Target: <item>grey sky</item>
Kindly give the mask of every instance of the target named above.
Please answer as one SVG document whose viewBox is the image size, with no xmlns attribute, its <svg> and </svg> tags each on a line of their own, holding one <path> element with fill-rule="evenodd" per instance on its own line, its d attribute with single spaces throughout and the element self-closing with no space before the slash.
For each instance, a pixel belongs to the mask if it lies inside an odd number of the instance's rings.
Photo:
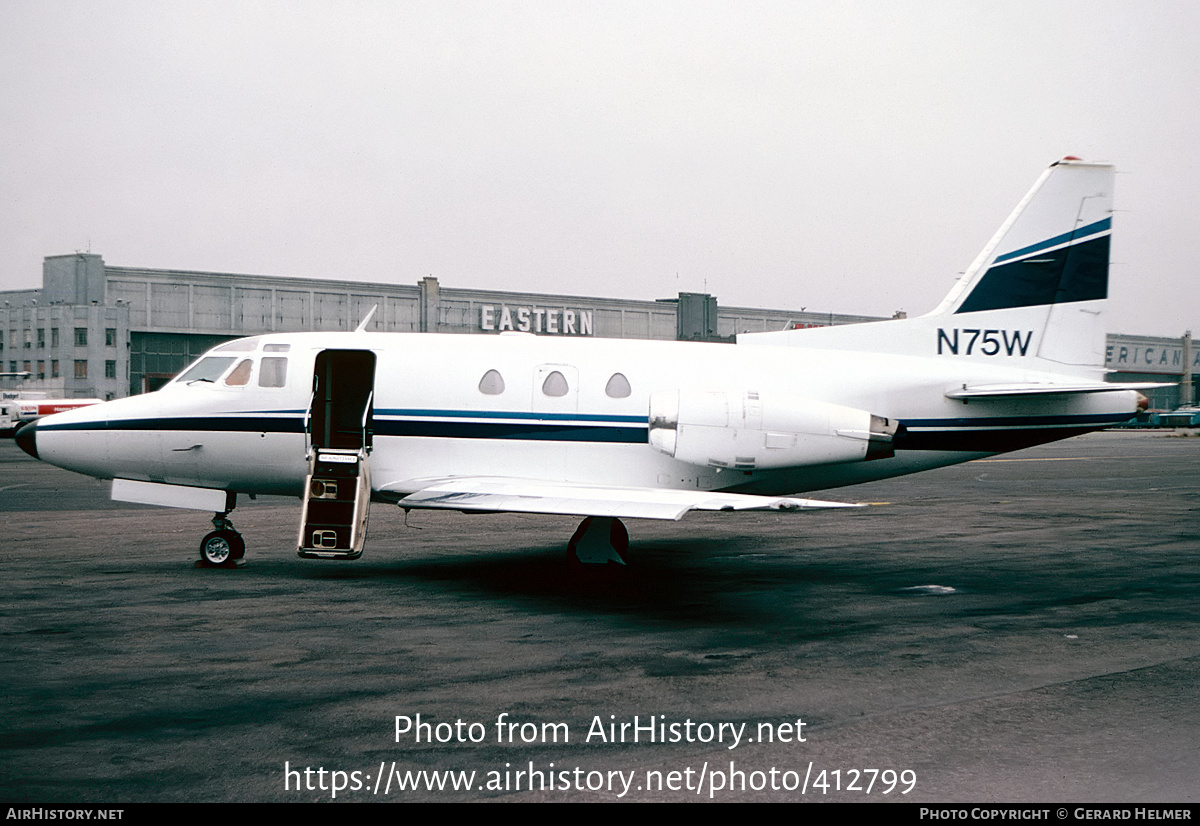
<svg viewBox="0 0 1200 826">
<path fill-rule="evenodd" d="M 1200 4 L 1192 2 L 390 2 L 72 2 L 0 0 L 0 290 L 39 285 L 42 257 L 90 248 L 112 264 L 412 283 L 430 273 L 448 285 L 657 299 L 685 290 L 712 292 L 724 304 L 880 314 L 931 310 L 1048 163 L 1068 153 L 1119 165 L 1112 277 L 1113 331 L 1165 335 L 1200 327 L 1195 238 L 1200 208 Z"/>
</svg>

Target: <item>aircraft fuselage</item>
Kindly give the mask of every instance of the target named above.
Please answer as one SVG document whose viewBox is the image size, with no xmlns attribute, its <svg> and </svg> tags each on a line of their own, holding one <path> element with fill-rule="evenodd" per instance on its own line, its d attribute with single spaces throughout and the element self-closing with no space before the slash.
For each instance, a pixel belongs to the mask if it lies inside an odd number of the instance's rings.
<svg viewBox="0 0 1200 826">
<path fill-rule="evenodd" d="M 1073 435 L 1120 422 L 1137 412 L 1137 394 L 1132 391 L 975 402 L 947 398 L 946 391 L 969 383 L 1037 380 L 1029 369 L 943 359 L 805 348 L 650 341 L 546 338 L 516 334 L 489 336 L 363 333 L 278 333 L 246 339 L 246 350 L 213 350 L 207 357 L 228 359 L 214 377 L 189 380 L 187 372 L 157 392 L 53 416 L 37 426 L 36 448 L 39 458 L 88 475 L 265 494 L 300 495 L 305 473 L 314 365 L 321 351 L 370 351 L 375 357 L 370 416 L 372 474 L 380 483 L 458 476 L 490 476 L 630 487 L 716 490 L 781 495 L 831 488 L 924 470 Z M 652 395 L 722 394 L 725 399 L 764 397 L 762 405 L 787 405 L 789 399 L 814 399 L 895 421 L 894 456 L 866 461 L 847 460 L 783 467 L 722 467 L 675 459 L 649 444 Z M 233 376 L 242 361 L 251 362 L 244 375 Z M 285 376 L 279 381 L 279 359 L 286 359 Z"/>
</svg>

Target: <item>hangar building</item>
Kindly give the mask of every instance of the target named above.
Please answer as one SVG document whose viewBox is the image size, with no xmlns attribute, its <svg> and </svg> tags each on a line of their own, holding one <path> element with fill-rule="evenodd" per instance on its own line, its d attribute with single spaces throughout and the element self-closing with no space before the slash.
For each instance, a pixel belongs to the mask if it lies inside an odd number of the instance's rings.
<svg viewBox="0 0 1200 826">
<path fill-rule="evenodd" d="M 157 389 L 207 349 L 230 338 L 275 331 L 352 330 L 377 306 L 368 328 L 377 331 L 489 334 L 512 329 L 543 335 L 722 341 L 731 341 L 737 333 L 876 321 L 880 317 L 816 312 L 724 307 L 712 295 L 686 292 L 656 301 L 449 288 L 430 276 L 410 285 L 108 266 L 99 254 L 77 253 L 45 258 L 42 288 L 0 292 L 0 374 L 29 374 L 0 377 L 0 389 L 42 391 L 53 397 L 115 398 Z M 1108 364 L 1116 380 L 1192 381 L 1192 367 L 1200 367 L 1200 355 L 1192 352 L 1189 340 L 1108 335 Z M 1179 387 L 1152 391 L 1152 408 L 1172 409 L 1181 402 Z"/>
</svg>

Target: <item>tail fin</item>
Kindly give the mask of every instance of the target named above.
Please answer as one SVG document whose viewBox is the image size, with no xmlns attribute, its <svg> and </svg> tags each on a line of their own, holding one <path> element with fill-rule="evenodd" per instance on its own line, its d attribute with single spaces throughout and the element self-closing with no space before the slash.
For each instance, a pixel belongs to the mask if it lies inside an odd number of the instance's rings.
<svg viewBox="0 0 1200 826">
<path fill-rule="evenodd" d="M 932 315 L 945 315 L 1034 306 L 1048 306 L 1106 298 L 1110 241 L 1113 167 L 1106 164 L 1089 164 L 1066 158 L 1047 169 Z"/>
<path fill-rule="evenodd" d="M 923 355 L 948 355 L 985 359 L 1037 359 L 1044 369 L 1067 370 L 1103 366 L 1105 339 L 1103 310 L 1107 292 L 1114 167 L 1066 158 L 1047 169 L 934 312 L 917 318 L 860 325 L 738 336 L 739 343 L 763 343 Z"/>
</svg>

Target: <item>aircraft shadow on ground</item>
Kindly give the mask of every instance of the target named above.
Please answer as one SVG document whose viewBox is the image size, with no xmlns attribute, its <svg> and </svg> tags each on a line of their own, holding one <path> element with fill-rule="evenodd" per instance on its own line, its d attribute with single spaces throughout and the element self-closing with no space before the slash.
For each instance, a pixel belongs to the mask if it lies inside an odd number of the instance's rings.
<svg viewBox="0 0 1200 826">
<path fill-rule="evenodd" d="M 824 637 L 836 632 L 818 609 L 806 604 L 808 595 L 822 591 L 821 601 L 828 603 L 830 592 L 873 590 L 872 573 L 848 558 L 843 565 L 831 564 L 828 558 L 816 563 L 797 552 L 793 556 L 775 549 L 764 553 L 731 551 L 731 539 L 693 539 L 634 543 L 628 566 L 580 566 L 569 561 L 560 546 L 516 548 L 502 553 L 414 558 L 339 569 L 306 569 L 304 578 L 373 581 L 392 587 L 399 581 L 421 584 L 433 591 L 454 592 L 457 596 L 495 599 L 513 607 L 525 603 L 535 612 L 557 611 L 576 615 L 625 616 L 686 625 L 745 624 L 757 627 L 785 622 L 792 627 L 810 625 L 812 636 Z"/>
</svg>

